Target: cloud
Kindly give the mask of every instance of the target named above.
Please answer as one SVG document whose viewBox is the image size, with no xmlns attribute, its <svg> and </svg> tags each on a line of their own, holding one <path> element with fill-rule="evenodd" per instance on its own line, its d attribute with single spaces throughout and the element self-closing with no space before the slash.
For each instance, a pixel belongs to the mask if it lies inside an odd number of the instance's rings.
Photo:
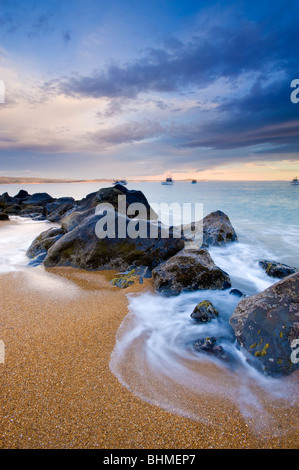
<svg viewBox="0 0 299 470">
<path fill-rule="evenodd" d="M 264 85 L 261 80 L 254 83 L 248 93 L 238 97 L 234 96 L 219 105 L 215 119 L 200 125 L 193 124 L 189 129 L 183 129 L 181 134 L 184 141 L 181 146 L 190 148 L 205 147 L 217 149 L 233 149 L 265 144 L 271 144 L 273 151 L 293 153 L 299 147 L 299 121 L 298 108 L 290 102 L 290 84 L 287 78 Z"/>
<path fill-rule="evenodd" d="M 158 122 L 154 122 L 147 119 L 140 121 L 132 121 L 110 128 L 98 131 L 88 134 L 91 139 L 104 147 L 112 145 L 114 146 L 126 143 L 138 142 L 159 137 L 167 132 Z"/>
<path fill-rule="evenodd" d="M 278 70 L 290 68 L 292 60 L 292 51 L 295 55 L 293 42 L 298 43 L 299 35 L 296 24 L 288 24 L 278 36 L 276 31 L 249 21 L 242 21 L 238 28 L 234 30 L 226 26 L 213 25 L 188 41 L 184 43 L 172 37 L 169 41 L 173 46 L 165 45 L 165 47 L 148 49 L 142 57 L 121 65 L 116 63 L 111 64 L 104 69 L 98 69 L 89 74 L 58 80 L 56 84 L 58 92 L 71 96 L 114 97 L 136 97 L 141 93 L 157 92 L 161 93 L 186 92 L 189 87 L 197 89 L 204 88 L 221 77 L 236 79 L 240 74 L 257 72 L 261 73 L 266 77 Z M 282 37 L 287 33 L 287 40 Z"/>
</svg>

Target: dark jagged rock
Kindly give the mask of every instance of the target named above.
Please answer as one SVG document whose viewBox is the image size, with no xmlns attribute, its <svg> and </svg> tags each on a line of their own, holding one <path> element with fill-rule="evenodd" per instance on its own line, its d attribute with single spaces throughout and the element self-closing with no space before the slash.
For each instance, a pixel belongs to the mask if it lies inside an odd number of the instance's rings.
<svg viewBox="0 0 299 470">
<path fill-rule="evenodd" d="M 277 262 L 273 261 L 263 260 L 258 262 L 260 263 L 259 264 L 267 274 L 271 277 L 281 279 L 297 272 L 299 272 L 299 268 L 291 267 L 287 265 Z"/>
<path fill-rule="evenodd" d="M 229 357 L 222 346 L 217 344 L 217 338 L 213 337 L 208 337 L 204 338 L 200 338 L 193 342 L 193 347 L 195 351 L 199 352 L 203 352 L 223 360 L 229 360 Z"/>
<path fill-rule="evenodd" d="M 20 190 L 17 195 L 12 198 L 15 200 L 21 201 L 23 200 L 29 197 L 30 197 L 28 192 L 25 190 Z"/>
<path fill-rule="evenodd" d="M 218 317 L 218 312 L 210 301 L 206 300 L 204 300 L 198 304 L 194 309 L 190 317 L 199 322 L 205 323 L 210 321 Z"/>
<path fill-rule="evenodd" d="M 190 250 L 184 249 L 160 265 L 152 271 L 155 288 L 163 293 L 176 295 L 183 291 L 190 291 L 208 289 L 226 289 L 232 286 L 228 274 L 215 265 L 207 250 L 203 249 L 197 250 Z"/>
<path fill-rule="evenodd" d="M 258 294 L 241 300 L 230 319 L 230 323 L 234 330 L 237 339 L 240 344 L 246 351 L 250 353 L 256 365 L 268 375 L 287 375 L 299 368 L 299 359 L 297 362 L 292 360 L 292 341 L 299 338 L 299 272 L 285 278 Z"/>
<path fill-rule="evenodd" d="M 23 199 L 22 203 L 26 205 L 30 205 L 43 206 L 49 203 L 54 201 L 55 199 L 47 193 L 36 193 L 32 195 L 27 197 L 26 199 Z"/>
<path fill-rule="evenodd" d="M 0 212 L 0 221 L 9 221 L 9 216 L 7 214 L 3 213 Z"/>
</svg>

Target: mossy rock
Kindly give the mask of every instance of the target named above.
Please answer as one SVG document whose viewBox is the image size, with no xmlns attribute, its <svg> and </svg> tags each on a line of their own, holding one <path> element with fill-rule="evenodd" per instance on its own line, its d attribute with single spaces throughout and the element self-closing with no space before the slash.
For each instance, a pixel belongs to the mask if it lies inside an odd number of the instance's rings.
<svg viewBox="0 0 299 470">
<path fill-rule="evenodd" d="M 230 323 L 234 330 L 237 339 L 244 350 L 250 353 L 249 360 L 267 375 L 275 376 L 282 375 L 288 375 L 299 367 L 299 362 L 292 361 L 292 345 L 294 340 L 299 339 L 299 325 L 298 321 L 299 313 L 299 272 L 285 278 L 258 294 L 241 300 L 230 319 Z"/>
<path fill-rule="evenodd" d="M 211 321 L 213 319 L 217 318 L 218 314 L 218 312 L 210 301 L 206 300 L 201 301 L 203 302 L 198 303 L 198 304 L 194 309 L 190 317 L 199 322 L 203 322 L 203 323 Z"/>
</svg>

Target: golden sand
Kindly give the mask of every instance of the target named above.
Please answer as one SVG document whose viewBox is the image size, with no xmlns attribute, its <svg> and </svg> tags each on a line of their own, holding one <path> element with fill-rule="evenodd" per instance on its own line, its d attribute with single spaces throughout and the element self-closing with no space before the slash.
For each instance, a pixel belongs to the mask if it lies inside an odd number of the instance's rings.
<svg viewBox="0 0 299 470">
<path fill-rule="evenodd" d="M 292 432 L 276 437 L 256 435 L 248 426 L 238 410 L 232 403 L 212 397 L 202 397 L 202 402 L 195 405 L 204 406 L 206 414 L 219 416 L 217 426 L 203 424 L 165 411 L 140 399 L 120 384 L 109 368 L 110 356 L 115 344 L 116 331 L 127 312 L 127 293 L 152 288 L 150 279 L 142 286 L 135 284 L 124 290 L 112 286 L 109 282 L 115 272 L 88 272 L 67 268 L 53 268 L 45 272 L 32 270 L 36 275 L 23 272 L 0 275 L 1 295 L 0 338 L 5 344 L 5 363 L 0 365 L 0 448 L 37 448 L 172 449 L 223 448 L 298 448 L 298 437 Z M 285 413 L 286 422 L 290 417 Z"/>
</svg>

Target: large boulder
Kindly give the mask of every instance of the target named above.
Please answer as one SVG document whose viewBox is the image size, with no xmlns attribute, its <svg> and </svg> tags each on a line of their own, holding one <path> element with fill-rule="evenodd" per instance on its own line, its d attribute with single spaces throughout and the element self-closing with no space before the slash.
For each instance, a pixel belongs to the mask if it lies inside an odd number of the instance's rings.
<svg viewBox="0 0 299 470">
<path fill-rule="evenodd" d="M 293 355 L 294 340 L 299 340 L 299 273 L 295 273 L 274 284 L 261 293 L 241 300 L 230 319 L 230 323 L 234 330 L 237 339 L 240 344 L 254 359 L 253 363 L 263 370 L 265 374 L 272 375 L 287 375 L 298 368 L 299 362 L 293 359 Z"/>
<path fill-rule="evenodd" d="M 175 255 L 164 262 L 154 269 L 152 273 L 155 286 L 158 291 L 168 294 L 176 295 L 183 291 L 190 291 L 208 289 L 226 289 L 232 286 L 228 274 L 215 265 L 210 255 L 206 249 L 193 250 L 189 249 L 183 249 Z"/>
<path fill-rule="evenodd" d="M 119 205 L 120 198 L 125 198 L 125 204 L 122 210 L 127 211 L 130 205 L 136 203 L 142 203 L 145 209 L 145 214 L 130 214 L 128 216 L 129 218 L 133 218 L 137 215 L 139 218 L 143 218 L 152 221 L 157 221 L 157 215 L 150 206 L 145 196 L 141 191 L 133 190 L 129 190 L 122 185 L 118 184 L 113 187 L 103 188 L 96 192 L 91 193 L 81 200 L 77 202 L 77 204 L 72 210 L 67 212 L 64 217 L 61 218 L 60 222 L 64 230 L 68 232 L 72 230 L 76 227 L 86 218 L 94 214 L 95 214 L 96 208 L 101 204 L 109 203 L 117 213 L 120 210 Z"/>
<path fill-rule="evenodd" d="M 150 206 L 146 198 L 142 192 L 137 190 L 130 190 L 120 184 L 117 184 L 113 187 L 102 188 L 98 191 L 88 195 L 77 203 L 76 211 L 80 212 L 90 210 L 91 208 L 95 209 L 99 204 L 104 203 L 108 203 L 112 205 L 117 212 L 119 212 L 119 197 L 126 197 L 126 210 L 128 206 L 134 203 L 142 203 L 146 210 L 146 218 L 149 220 L 157 220 L 157 215 L 154 211 Z M 131 217 L 135 217 L 135 213 L 128 216 Z"/>
<path fill-rule="evenodd" d="M 189 240 L 193 240 L 198 246 L 198 248 L 206 248 L 212 246 L 223 246 L 232 242 L 238 241 L 237 235 L 232 225 L 228 216 L 219 210 L 209 214 L 201 220 L 193 222 L 189 224 L 185 224 L 181 226 L 183 233 Z"/>
<path fill-rule="evenodd" d="M 86 217 L 74 228 L 59 239 L 49 250 L 44 262 L 45 266 L 49 267 L 54 266 L 71 266 L 89 270 L 108 269 L 122 269 L 126 270 L 133 265 L 136 266 L 147 266 L 151 269 L 155 267 L 164 260 L 172 256 L 184 247 L 184 240 L 177 238 L 173 238 L 171 230 L 169 238 L 162 238 L 160 229 L 155 237 L 149 235 L 154 232 L 151 222 L 145 220 L 141 221 L 146 231 L 146 236 L 142 237 L 128 236 L 129 224 L 138 223 L 111 210 L 109 222 L 109 228 L 113 225 L 115 233 L 104 238 L 99 236 L 98 227 L 98 223 L 106 214 L 92 214 Z M 121 225 L 125 227 L 125 234 L 119 234 L 118 228 Z"/>
<path fill-rule="evenodd" d="M 203 247 L 214 246 L 222 246 L 228 243 L 233 242 L 238 240 L 237 235 L 231 223 L 229 218 L 226 214 L 219 210 L 208 214 L 203 220 Z"/>
<path fill-rule="evenodd" d="M 299 272 L 299 268 L 291 267 L 287 265 L 275 261 L 263 260 L 259 262 L 259 266 L 271 277 L 281 279 L 297 272 Z"/>
</svg>

